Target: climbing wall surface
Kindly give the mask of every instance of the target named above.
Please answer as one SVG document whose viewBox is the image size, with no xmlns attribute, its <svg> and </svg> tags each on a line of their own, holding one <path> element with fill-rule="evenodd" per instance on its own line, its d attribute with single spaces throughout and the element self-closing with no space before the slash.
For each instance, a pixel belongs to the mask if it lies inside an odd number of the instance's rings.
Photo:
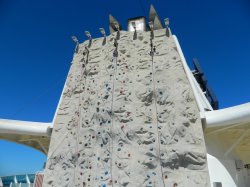
<svg viewBox="0 0 250 187">
<path fill-rule="evenodd" d="M 197 106 L 173 38 L 165 36 L 165 29 L 154 31 L 153 48 L 150 39 L 150 32 L 138 32 L 134 41 L 134 33 L 121 31 L 120 38 L 116 41 L 117 33 L 108 36 L 106 44 L 103 43 L 103 38 L 93 39 L 90 48 L 87 41 L 79 46 L 79 50 L 75 55 L 68 76 L 62 99 L 55 122 L 46 168 L 43 186 L 68 187 L 78 186 L 83 187 L 103 187 L 114 186 L 141 187 L 185 186 L 200 187 L 210 186 L 206 160 L 206 153 L 201 123 Z"/>
</svg>

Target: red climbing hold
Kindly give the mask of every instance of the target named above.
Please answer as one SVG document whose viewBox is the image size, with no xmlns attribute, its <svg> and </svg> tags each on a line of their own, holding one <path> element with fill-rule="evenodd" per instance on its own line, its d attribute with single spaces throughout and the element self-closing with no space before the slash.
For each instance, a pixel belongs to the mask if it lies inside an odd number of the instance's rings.
<svg viewBox="0 0 250 187">
<path fill-rule="evenodd" d="M 110 184 L 112 184 L 112 180 L 110 178 L 109 183 Z"/>
</svg>

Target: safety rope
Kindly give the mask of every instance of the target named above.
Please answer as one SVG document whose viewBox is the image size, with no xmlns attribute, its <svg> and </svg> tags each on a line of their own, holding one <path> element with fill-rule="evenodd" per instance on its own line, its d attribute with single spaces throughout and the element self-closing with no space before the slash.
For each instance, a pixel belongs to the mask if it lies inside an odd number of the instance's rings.
<svg viewBox="0 0 250 187">
<path fill-rule="evenodd" d="M 62 140 L 57 142 L 59 142 L 55 147 L 53 151 L 49 156 L 47 161 L 48 163 L 51 159 L 51 158 L 62 143 L 68 136 L 69 135 L 69 131 L 68 131 L 65 136 L 61 139 Z M 85 67 L 81 69 L 81 75 L 79 83 L 73 90 L 77 89 L 81 84 L 82 80 L 82 79 L 84 75 L 83 73 L 86 68 L 86 65 L 85 66 Z M 80 108 L 80 103 L 81 93 L 79 93 L 79 100 L 78 113 Z M 76 177 L 75 172 L 76 168 L 75 167 L 74 174 L 74 185 L 77 186 L 75 185 L 76 181 Z M 77 122 L 78 124 L 78 128 L 79 126 L 79 117 Z M 87 64 L 88 60 L 87 58 L 86 61 L 83 62 L 87 62 L 85 64 Z M 76 146 L 79 146 L 77 145 L 78 143 L 78 141 L 76 141 Z M 77 140 L 78 138 L 78 132 L 77 134 Z M 68 159 L 69 159 L 67 155 L 65 155 Z M 86 78 L 85 80 L 85 85 L 86 83 Z M 78 151 L 78 147 L 76 148 Z M 76 131 L 79 132 L 79 130 Z M 79 112 L 78 114 L 80 114 Z M 75 155 L 76 157 L 76 154 Z"/>
<path fill-rule="evenodd" d="M 75 187 L 77 182 L 76 171 L 78 174 L 79 164 L 79 150 L 78 146 L 79 140 L 79 136 L 81 121 L 81 114 L 82 108 L 81 104 L 82 94 L 85 94 L 86 88 L 87 78 L 88 74 L 86 74 L 84 86 L 84 88 L 83 92 L 79 93 L 78 106 L 77 114 L 78 116 L 77 124 L 76 141 L 76 149 L 75 155 L 77 162 L 75 166 L 74 173 L 74 185 Z M 88 65 L 89 54 L 89 50 L 86 46 L 85 49 L 86 53 L 87 51 L 87 56 L 83 63 L 86 63 L 83 65 L 85 65 L 81 70 L 81 76 L 78 87 L 80 87 L 82 83 L 84 75 L 84 71 L 86 71 L 87 63 Z"/>
<path fill-rule="evenodd" d="M 160 135 L 158 129 L 159 124 L 158 121 L 158 114 L 157 99 L 156 90 L 155 79 L 154 74 L 155 70 L 154 65 L 154 57 L 155 47 L 153 45 L 153 40 L 152 36 L 154 35 L 151 35 L 150 42 L 151 51 L 150 52 L 151 57 L 152 69 L 152 74 L 153 84 L 154 94 L 153 92 L 155 103 L 154 101 L 155 105 L 156 113 L 157 129 L 158 141 L 159 157 L 160 159 L 160 152 L 161 148 L 160 141 Z M 162 175 L 162 179 L 164 186 L 165 187 L 165 183 L 163 175 L 163 170 L 161 164 L 160 165 Z"/>
<path fill-rule="evenodd" d="M 113 187 L 113 173 L 112 171 L 113 163 L 112 159 L 113 155 L 113 146 L 114 148 L 113 143 L 112 133 L 113 127 L 113 118 L 114 114 L 113 109 L 114 101 L 115 83 L 117 71 L 117 65 L 118 49 L 118 43 L 116 38 L 114 43 L 115 49 L 113 53 L 114 69 L 114 73 L 112 85 L 112 94 L 111 111 L 111 124 L 110 135 L 111 141 L 110 152 L 111 150 L 110 157 L 110 165 L 111 181 L 112 187 Z"/>
</svg>

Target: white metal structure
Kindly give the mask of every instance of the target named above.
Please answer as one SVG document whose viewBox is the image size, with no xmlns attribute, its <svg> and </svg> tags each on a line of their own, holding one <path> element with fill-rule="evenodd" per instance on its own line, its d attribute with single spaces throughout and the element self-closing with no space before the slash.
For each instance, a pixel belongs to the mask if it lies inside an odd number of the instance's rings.
<svg viewBox="0 0 250 187">
<path fill-rule="evenodd" d="M 52 123 L 42 123 L 36 122 L 20 121 L 12 120 L 0 119 L 0 139 L 2 139 L 22 144 L 32 147 L 46 154 L 47 154 L 50 140 L 50 136 L 52 129 Z"/>
</svg>

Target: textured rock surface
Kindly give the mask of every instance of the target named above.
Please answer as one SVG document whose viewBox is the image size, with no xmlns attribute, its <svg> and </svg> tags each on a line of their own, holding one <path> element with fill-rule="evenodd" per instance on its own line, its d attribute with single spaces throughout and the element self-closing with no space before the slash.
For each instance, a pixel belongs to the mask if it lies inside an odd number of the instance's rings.
<svg viewBox="0 0 250 187">
<path fill-rule="evenodd" d="M 188 186 L 197 187 L 209 186 L 209 180 L 206 159 L 206 153 L 201 125 L 195 100 L 184 70 L 173 39 L 165 36 L 165 30 L 156 30 L 154 34 L 153 44 L 155 48 L 154 54 L 150 55 L 151 48 L 150 43 L 150 32 L 138 33 L 137 39 L 133 41 L 133 32 L 121 32 L 117 50 L 118 56 L 114 55 L 115 48 L 114 44 L 116 33 L 109 36 L 106 44 L 102 46 L 103 38 L 93 40 L 89 52 L 84 48 L 88 46 L 88 40 L 79 46 L 79 52 L 75 54 L 67 80 L 66 86 L 55 123 L 51 141 L 43 187 L 51 186 L 60 187 L 66 186 L 97 187 L 119 186 L 136 187 Z"/>
</svg>

